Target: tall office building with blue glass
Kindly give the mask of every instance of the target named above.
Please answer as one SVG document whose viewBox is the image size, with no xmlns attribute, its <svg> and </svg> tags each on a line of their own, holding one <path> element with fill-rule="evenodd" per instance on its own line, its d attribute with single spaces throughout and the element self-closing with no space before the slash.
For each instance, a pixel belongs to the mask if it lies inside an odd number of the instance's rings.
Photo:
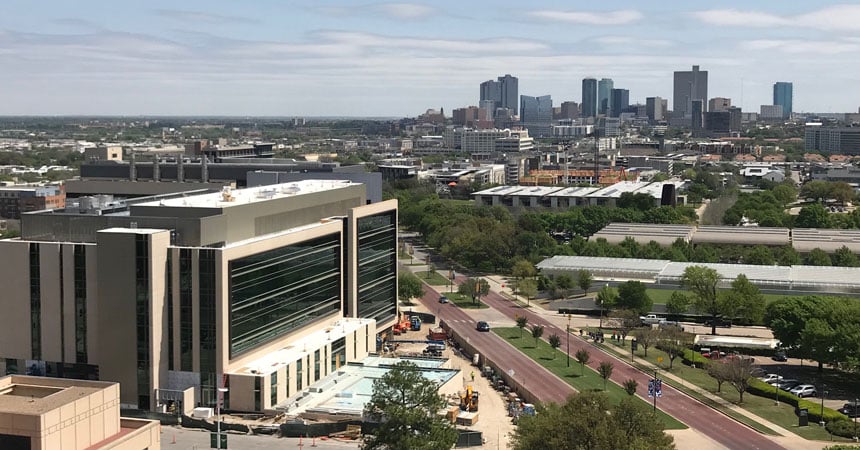
<svg viewBox="0 0 860 450">
<path fill-rule="evenodd" d="M 778 105 L 782 106 L 783 118 L 789 118 L 793 111 L 793 83 L 789 82 L 776 82 L 773 86 L 773 105 Z"/>
<path fill-rule="evenodd" d="M 586 78 L 582 80 L 582 92 L 581 113 L 582 117 L 596 117 L 598 113 L 598 81 L 593 78 Z"/>
</svg>

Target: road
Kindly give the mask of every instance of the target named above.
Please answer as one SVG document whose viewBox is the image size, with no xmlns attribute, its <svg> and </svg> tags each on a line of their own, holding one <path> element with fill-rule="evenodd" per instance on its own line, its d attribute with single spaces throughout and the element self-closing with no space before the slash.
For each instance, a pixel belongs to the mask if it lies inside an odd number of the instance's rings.
<svg viewBox="0 0 860 450">
<path fill-rule="evenodd" d="M 446 305 L 440 308 L 438 302 L 439 294 L 428 288 L 422 300 L 425 306 L 436 313 L 437 317 L 472 346 L 478 349 L 480 354 L 499 364 L 499 369 L 506 372 L 513 370 L 515 380 L 523 385 L 524 389 L 530 392 L 541 402 L 549 402 L 562 403 L 576 391 L 568 384 L 541 366 L 537 365 L 527 356 L 506 342 L 494 333 L 480 332 L 475 329 L 474 319 L 461 309 L 451 304 Z M 539 383 L 541 389 L 535 389 Z"/>
<path fill-rule="evenodd" d="M 436 303 L 439 295 L 428 289 L 422 300 L 429 309 L 438 311 L 441 318 L 482 353 L 494 361 L 504 361 L 519 374 L 529 374 L 524 387 L 540 400 L 546 402 L 562 402 L 574 391 L 568 384 L 546 370 L 492 333 L 481 333 L 473 328 L 474 319 L 456 307 L 438 308 Z M 657 402 L 658 408 L 726 447 L 765 450 L 785 448 L 775 442 L 742 424 L 664 384 L 663 395 Z M 513 320 L 518 316 L 526 316 L 530 324 L 544 325 L 547 335 L 556 334 L 562 338 L 559 349 L 567 349 L 569 338 L 571 355 L 581 348 L 587 349 L 591 354 L 590 367 L 595 368 L 602 362 L 609 361 L 615 366 L 610 380 L 619 384 L 628 379 L 635 379 L 640 387 L 646 387 L 651 376 L 638 370 L 619 359 L 596 348 L 577 336 L 569 335 L 563 329 L 525 308 L 521 307 L 492 290 L 488 295 L 482 298 L 483 302 Z M 639 396 L 651 401 L 640 392 Z"/>
</svg>

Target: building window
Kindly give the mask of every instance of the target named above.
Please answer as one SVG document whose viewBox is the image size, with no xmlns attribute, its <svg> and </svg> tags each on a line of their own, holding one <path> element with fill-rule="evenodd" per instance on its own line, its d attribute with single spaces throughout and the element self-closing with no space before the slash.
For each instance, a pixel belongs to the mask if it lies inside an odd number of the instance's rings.
<svg viewBox="0 0 860 450">
<path fill-rule="evenodd" d="M 321 371 L 321 364 L 320 351 L 318 348 L 314 353 L 314 377 L 313 381 L 317 381 L 320 379 Z"/>
<path fill-rule="evenodd" d="M 198 272 L 199 300 L 200 371 L 201 377 L 201 395 L 203 403 L 207 405 L 214 405 L 216 388 L 216 369 L 215 365 L 216 351 L 216 330 L 215 267 L 216 263 L 215 250 L 207 249 L 200 249 L 199 254 L 199 268 Z"/>
<path fill-rule="evenodd" d="M 87 298 L 86 267 L 86 246 L 78 244 L 74 246 L 73 254 L 74 272 L 74 294 L 75 316 L 75 336 L 76 362 L 83 364 L 87 363 L 88 356 L 87 351 L 87 306 L 86 302 Z"/>
<path fill-rule="evenodd" d="M 191 249 L 184 248 L 180 249 L 179 266 L 179 297 L 180 303 L 179 307 L 180 335 L 180 371 L 193 371 L 193 297 L 192 258 Z"/>
<path fill-rule="evenodd" d="M 277 370 L 270 374 L 270 399 L 271 405 L 269 406 L 273 408 L 278 402 L 278 397 L 277 393 L 278 387 L 278 372 Z"/>
<path fill-rule="evenodd" d="M 396 279 L 397 269 L 396 251 L 397 247 L 396 236 L 396 215 L 395 210 L 357 219 L 358 247 L 357 275 L 358 289 L 358 317 L 375 319 L 380 324 L 395 318 L 397 305 Z"/>
<path fill-rule="evenodd" d="M 296 364 L 297 387 L 297 390 L 300 391 L 304 388 L 303 382 L 304 379 L 303 374 L 303 359 L 299 359 Z"/>
<path fill-rule="evenodd" d="M 173 293 L 173 278 L 172 274 L 173 260 L 173 252 L 168 250 L 166 261 L 166 272 L 165 277 L 166 295 L 167 319 L 168 323 L 167 328 L 168 352 L 168 370 L 174 370 L 174 316 Z"/>
<path fill-rule="evenodd" d="M 262 377 L 258 376 L 254 378 L 254 391 L 255 411 L 262 411 L 262 388 L 261 390 L 262 382 Z"/>
<path fill-rule="evenodd" d="M 336 340 L 332 343 L 330 363 L 330 373 L 333 373 L 337 370 L 344 365 L 346 360 L 345 337 L 343 337 Z"/>
<path fill-rule="evenodd" d="M 29 243 L 29 250 L 30 304 L 31 334 L 31 349 L 32 359 L 37 360 L 42 360 L 41 331 L 41 307 L 40 264 L 40 256 L 39 245 L 35 243 Z"/>
<path fill-rule="evenodd" d="M 135 252 L 136 276 L 136 313 L 137 343 L 137 375 L 138 408 L 144 410 L 150 410 L 150 392 L 151 384 L 149 375 L 151 366 L 150 343 L 150 313 L 149 308 L 150 302 L 149 239 L 147 235 L 137 234 L 135 238 L 136 248 Z"/>
<path fill-rule="evenodd" d="M 234 357 L 307 325 L 339 312 L 341 290 L 340 267 L 340 234 L 332 234 L 303 242 L 234 260 L 229 262 L 230 322 L 230 356 Z"/>
</svg>

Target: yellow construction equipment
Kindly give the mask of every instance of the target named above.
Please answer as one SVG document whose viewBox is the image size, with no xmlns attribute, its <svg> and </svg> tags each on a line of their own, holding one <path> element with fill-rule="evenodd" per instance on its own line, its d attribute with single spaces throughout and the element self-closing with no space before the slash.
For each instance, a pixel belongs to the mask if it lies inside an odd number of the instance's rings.
<svg viewBox="0 0 860 450">
<path fill-rule="evenodd" d="M 460 410 L 469 412 L 473 412 L 478 411 L 478 405 L 479 395 L 477 391 L 473 391 L 473 387 L 471 385 L 467 386 L 467 387 L 465 392 L 460 392 Z"/>
</svg>

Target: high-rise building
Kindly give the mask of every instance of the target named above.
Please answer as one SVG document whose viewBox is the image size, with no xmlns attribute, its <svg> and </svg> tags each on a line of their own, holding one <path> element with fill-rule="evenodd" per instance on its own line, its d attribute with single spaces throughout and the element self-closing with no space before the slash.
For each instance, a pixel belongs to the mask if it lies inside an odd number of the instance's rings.
<svg viewBox="0 0 860 450">
<path fill-rule="evenodd" d="M 660 97 L 646 97 L 646 115 L 651 123 L 656 123 L 665 120 L 663 112 L 663 99 Z"/>
<path fill-rule="evenodd" d="M 622 112 L 629 106 L 629 90 L 617 88 L 613 88 L 610 93 L 610 102 L 609 113 L 610 117 L 619 117 Z"/>
<path fill-rule="evenodd" d="M 480 84 L 480 101 L 493 100 L 496 108 L 507 108 L 512 110 L 515 116 L 518 112 L 518 106 L 517 102 L 518 96 L 518 78 L 507 74 L 506 75 L 498 77 L 496 81 L 490 80 L 484 82 Z"/>
<path fill-rule="evenodd" d="M 708 111 L 727 111 L 731 106 L 731 99 L 728 98 L 716 97 L 708 100 Z"/>
<path fill-rule="evenodd" d="M 793 110 L 793 83 L 789 82 L 776 82 L 773 86 L 773 104 L 782 106 L 782 110 L 783 118 L 789 118 Z"/>
<path fill-rule="evenodd" d="M 693 65 L 691 71 L 674 71 L 673 107 L 673 116 L 678 118 L 691 119 L 692 115 L 692 100 L 701 100 L 704 107 L 708 97 L 708 71 L 701 71 L 698 65 Z"/>
<path fill-rule="evenodd" d="M 552 100 L 550 95 L 536 97 L 521 95 L 520 121 L 523 127 L 529 130 L 529 134 L 536 137 L 543 136 L 550 136 L 552 131 L 551 129 L 552 123 Z"/>
<path fill-rule="evenodd" d="M 603 78 L 598 83 L 598 93 L 597 97 L 598 105 L 598 114 L 608 114 L 611 106 L 611 92 L 614 87 L 614 80 L 607 78 Z"/>
<path fill-rule="evenodd" d="M 805 132 L 805 151 L 810 152 L 822 152 L 835 154 L 856 155 L 860 155 L 860 127 L 825 127 L 818 124 L 806 125 Z"/>
<path fill-rule="evenodd" d="M 561 103 L 561 111 L 560 115 L 562 119 L 576 119 L 580 117 L 579 104 L 575 102 L 571 101 L 567 101 Z"/>
<path fill-rule="evenodd" d="M 704 101 L 699 99 L 691 101 L 691 125 L 693 136 L 700 136 L 702 133 L 704 122 L 704 113 L 703 109 Z"/>
<path fill-rule="evenodd" d="M 771 121 L 785 118 L 784 110 L 782 105 L 761 105 L 759 118 L 762 120 L 769 120 Z"/>
<path fill-rule="evenodd" d="M 581 113 L 582 117 L 593 117 L 597 116 L 597 97 L 598 83 L 596 79 L 592 78 L 586 78 L 582 80 L 582 92 Z"/>
</svg>

